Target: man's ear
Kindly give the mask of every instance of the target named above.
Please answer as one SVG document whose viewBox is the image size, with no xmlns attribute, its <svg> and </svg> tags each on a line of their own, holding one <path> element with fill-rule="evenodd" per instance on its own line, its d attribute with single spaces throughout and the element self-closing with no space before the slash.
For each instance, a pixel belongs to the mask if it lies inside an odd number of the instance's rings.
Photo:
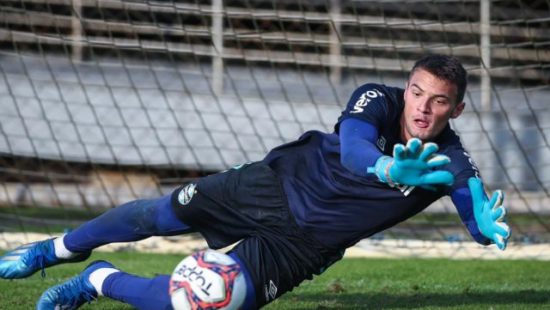
<svg viewBox="0 0 550 310">
<path fill-rule="evenodd" d="M 456 118 L 461 115 L 465 107 L 465 102 L 460 102 L 462 103 L 458 103 L 454 109 L 451 114 L 451 118 Z"/>
</svg>

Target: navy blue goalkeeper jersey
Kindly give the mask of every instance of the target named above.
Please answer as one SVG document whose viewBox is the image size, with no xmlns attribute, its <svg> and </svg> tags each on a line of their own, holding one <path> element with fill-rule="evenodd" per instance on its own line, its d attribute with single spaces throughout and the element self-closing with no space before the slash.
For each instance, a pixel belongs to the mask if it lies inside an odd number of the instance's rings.
<svg viewBox="0 0 550 310">
<path fill-rule="evenodd" d="M 353 245 L 360 240 L 390 227 L 420 212 L 442 196 L 450 194 L 453 190 L 466 187 L 468 178 L 477 175 L 477 169 L 463 148 L 459 138 L 448 125 L 434 141 L 441 147 L 438 153 L 451 157 L 451 163 L 440 168 L 450 171 L 455 177 L 455 183 L 451 186 L 441 186 L 435 191 L 410 186 L 392 187 L 385 183 L 380 182 L 374 174 L 356 175 L 341 165 L 340 152 L 339 126 L 345 119 L 354 118 L 368 122 L 378 128 L 378 140 L 373 142 L 382 153 L 391 156 L 394 144 L 406 142 L 400 140 L 400 117 L 404 108 L 403 89 L 376 84 L 365 84 L 355 91 L 338 120 L 333 133 L 325 133 L 317 131 L 308 131 L 295 141 L 275 148 L 264 159 L 280 177 L 291 209 L 299 225 L 326 246 L 335 249 L 344 249 Z M 471 209 L 466 209 L 461 216 L 465 221 L 471 220 Z M 467 227 L 473 235 L 478 233 L 476 224 Z"/>
</svg>

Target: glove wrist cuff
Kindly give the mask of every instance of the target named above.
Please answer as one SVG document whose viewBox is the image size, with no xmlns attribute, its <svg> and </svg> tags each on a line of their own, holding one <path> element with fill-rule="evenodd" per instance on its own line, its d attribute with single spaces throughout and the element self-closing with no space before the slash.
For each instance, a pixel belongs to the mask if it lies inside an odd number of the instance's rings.
<svg viewBox="0 0 550 310">
<path fill-rule="evenodd" d="M 392 159 L 386 166 L 384 171 L 384 175 L 387 183 L 390 187 L 395 187 L 396 185 L 396 184 L 393 180 L 390 173 L 390 170 L 394 163 L 394 162 Z"/>
<path fill-rule="evenodd" d="M 374 173 L 381 182 L 386 183 L 392 182 L 389 170 L 393 164 L 393 158 L 389 156 L 385 155 L 379 157 L 373 167 L 367 169 L 367 173 Z"/>
</svg>

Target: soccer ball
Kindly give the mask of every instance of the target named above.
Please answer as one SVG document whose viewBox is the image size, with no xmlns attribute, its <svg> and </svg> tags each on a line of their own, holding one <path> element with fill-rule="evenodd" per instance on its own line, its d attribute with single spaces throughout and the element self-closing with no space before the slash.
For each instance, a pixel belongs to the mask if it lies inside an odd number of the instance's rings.
<svg viewBox="0 0 550 310">
<path fill-rule="evenodd" d="M 240 309 L 243 305 L 246 294 L 246 282 L 240 266 L 234 259 L 227 255 L 211 250 L 203 250 L 195 253 L 187 257 L 180 262 L 172 273 L 170 281 L 170 293 L 172 305 L 175 310 L 200 309 Z"/>
</svg>

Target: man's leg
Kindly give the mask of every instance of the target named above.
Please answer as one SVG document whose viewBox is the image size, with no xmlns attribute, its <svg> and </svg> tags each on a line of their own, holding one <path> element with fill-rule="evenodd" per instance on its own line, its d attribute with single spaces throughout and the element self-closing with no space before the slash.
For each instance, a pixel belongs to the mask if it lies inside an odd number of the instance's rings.
<svg viewBox="0 0 550 310">
<path fill-rule="evenodd" d="M 152 236 L 163 236 L 181 234 L 191 231 L 190 227 L 179 220 L 173 212 L 171 206 L 171 194 L 156 199 L 132 201 L 110 210 L 98 217 L 82 225 L 73 231 L 60 238 L 46 240 L 22 246 L 0 257 L 0 278 L 10 279 L 27 277 L 41 269 L 61 263 L 82 261 L 88 258 L 92 250 L 102 245 L 114 242 L 124 242 L 140 240 Z"/>
<path fill-rule="evenodd" d="M 179 220 L 176 216 L 171 207 L 171 194 L 156 199 L 132 201 L 110 210 L 96 218 L 82 225 L 64 236 L 63 243 L 67 250 L 74 253 L 80 253 L 89 251 L 103 245 L 115 242 L 127 242 L 141 240 L 153 236 L 167 236 L 181 234 L 191 231 L 190 227 Z"/>
<path fill-rule="evenodd" d="M 75 309 L 86 302 L 90 302 L 100 296 L 105 296 L 131 305 L 137 309 L 172 309 L 171 299 L 169 293 L 170 275 L 159 275 L 153 278 L 144 278 L 121 271 L 108 262 L 102 261 L 97 261 L 92 263 L 78 275 L 59 285 L 51 287 L 43 293 L 37 304 L 37 310 L 56 309 Z M 247 286 L 247 291 L 244 304 L 240 309 L 256 309 L 255 302 L 255 291 L 247 269 L 235 254 L 230 255 L 241 265 L 241 270 L 244 272 Z"/>
<path fill-rule="evenodd" d="M 40 310 L 67 309 L 75 309 L 87 302 L 91 302 L 100 296 L 106 296 L 119 301 L 130 304 L 139 309 L 172 309 L 169 293 L 169 281 L 170 277 L 167 275 L 160 275 L 152 279 L 135 276 L 121 271 L 111 264 L 105 261 L 97 261 L 92 263 L 87 267 L 78 275 L 59 285 L 53 286 L 44 292 L 37 303 L 36 309 Z"/>
</svg>

